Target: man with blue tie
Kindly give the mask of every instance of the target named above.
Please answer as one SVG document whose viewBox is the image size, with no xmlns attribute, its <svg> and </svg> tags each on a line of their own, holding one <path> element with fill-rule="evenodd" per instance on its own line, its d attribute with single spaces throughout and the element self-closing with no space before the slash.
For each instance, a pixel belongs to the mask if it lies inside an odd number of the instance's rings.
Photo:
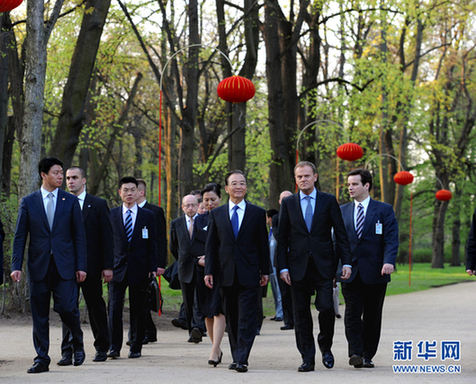
<svg viewBox="0 0 476 384">
<path fill-rule="evenodd" d="M 156 277 L 158 265 L 155 216 L 153 212 L 143 208 L 139 208 L 136 202 L 138 192 L 138 181 L 133 177 L 123 177 L 119 183 L 119 194 L 123 202 L 122 206 L 111 209 L 111 218 L 114 235 L 114 262 L 113 277 L 109 286 L 109 325 L 111 336 L 111 344 L 108 357 L 115 359 L 119 357 L 123 341 L 123 306 L 126 288 L 129 288 L 131 343 L 128 358 L 140 358 L 145 334 L 145 322 L 144 309 L 146 297 L 146 287 L 150 276 Z"/>
<path fill-rule="evenodd" d="M 246 177 L 240 169 L 227 173 L 225 180 L 225 190 L 229 195 L 229 203 L 209 211 L 208 234 L 205 252 L 205 284 L 211 289 L 215 284 L 221 288 L 230 346 L 233 362 L 228 368 L 239 372 L 247 372 L 249 355 L 256 335 L 258 298 L 259 287 L 267 285 L 269 270 L 269 248 L 267 239 L 266 216 L 265 210 L 251 204 L 244 199 L 247 189 Z"/>
<path fill-rule="evenodd" d="M 383 307 L 387 284 L 390 280 L 390 274 L 394 272 L 394 267 L 399 245 L 398 224 L 391 205 L 371 199 L 370 192 L 372 185 L 372 176 L 368 170 L 359 168 L 348 172 L 348 190 L 353 202 L 341 206 L 342 215 L 350 242 L 352 254 L 352 273 L 349 279 L 342 283 L 342 291 L 346 305 L 344 320 L 346 336 L 348 342 L 349 364 L 357 368 L 374 368 L 373 358 L 377 351 L 380 336 Z"/>
<path fill-rule="evenodd" d="M 315 304 L 319 314 L 320 332 L 317 339 L 322 356 L 323 365 L 330 370 L 334 365 L 334 357 L 331 351 L 335 322 L 333 298 L 333 282 L 340 257 L 343 264 L 342 278 L 347 279 L 351 273 L 350 263 L 351 259 L 349 242 L 335 196 L 317 190 L 314 185 L 318 177 L 314 164 L 304 161 L 297 164 L 294 169 L 295 179 L 300 192 L 282 200 L 279 221 L 278 244 L 278 263 L 281 279 L 291 286 L 292 299 L 295 310 L 294 323 L 297 347 L 302 357 L 302 365 L 298 368 L 298 372 L 314 371 L 316 350 L 313 335 L 313 322 L 310 307 L 311 295 L 316 292 Z M 335 235 L 335 248 L 332 237 L 332 229 Z"/>
<path fill-rule="evenodd" d="M 41 160 L 39 164 L 39 173 L 43 183 L 40 189 L 22 199 L 18 214 L 13 247 L 11 276 L 14 282 L 20 281 L 25 246 L 29 234 L 28 263 L 28 276 L 30 287 L 30 301 L 33 324 L 33 342 L 37 353 L 33 366 L 28 369 L 27 373 L 41 373 L 49 370 L 50 357 L 48 356 L 49 344 L 49 315 L 51 294 L 53 293 L 54 310 L 59 313 L 62 321 L 72 333 L 73 365 L 78 366 L 84 362 L 85 357 L 78 305 L 78 289 L 77 284 L 85 281 L 87 268 L 87 256 L 85 232 L 79 203 L 76 197 L 60 189 L 63 181 L 63 164 L 58 158 L 48 157 Z"/>
</svg>

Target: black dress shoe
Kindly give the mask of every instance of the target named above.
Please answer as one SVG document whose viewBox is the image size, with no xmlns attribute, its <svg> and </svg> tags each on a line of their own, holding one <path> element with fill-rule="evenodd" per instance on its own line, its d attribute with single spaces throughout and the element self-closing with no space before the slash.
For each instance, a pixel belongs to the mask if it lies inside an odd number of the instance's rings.
<svg viewBox="0 0 476 384">
<path fill-rule="evenodd" d="M 27 373 L 40 373 L 49 371 L 49 367 L 46 365 L 36 362 L 27 370 Z"/>
<path fill-rule="evenodd" d="M 197 328 L 193 328 L 190 334 L 190 338 L 189 338 L 188 342 L 198 343 L 202 341 L 202 336 L 201 331 Z"/>
<path fill-rule="evenodd" d="M 323 353 L 322 360 L 324 366 L 328 369 L 330 369 L 334 367 L 334 357 L 331 351 L 327 351 Z"/>
<path fill-rule="evenodd" d="M 283 317 L 276 317 L 274 320 L 277 322 L 283 321 Z"/>
<path fill-rule="evenodd" d="M 109 358 L 115 359 L 120 357 L 120 355 L 119 351 L 114 350 L 110 350 L 108 354 L 107 355 L 108 359 Z"/>
<path fill-rule="evenodd" d="M 314 371 L 315 369 L 315 364 L 310 362 L 303 362 L 303 364 L 298 368 L 298 372 L 307 372 Z"/>
<path fill-rule="evenodd" d="M 149 344 L 147 343 L 157 342 L 157 338 L 152 336 L 148 336 L 146 335 L 143 341 L 143 344 Z"/>
<path fill-rule="evenodd" d="M 82 350 L 74 351 L 74 366 L 79 366 L 83 364 L 85 360 L 85 356 L 86 357 L 84 349 L 80 349 Z"/>
<path fill-rule="evenodd" d="M 62 366 L 67 366 L 72 365 L 72 356 L 63 356 L 57 363 L 57 365 Z"/>
<path fill-rule="evenodd" d="M 238 372 L 247 372 L 248 370 L 248 365 L 246 364 L 237 363 L 236 366 L 235 370 Z"/>
<path fill-rule="evenodd" d="M 230 370 L 236 370 L 237 364 L 238 363 L 234 362 L 232 363 L 228 366 L 229 371 Z"/>
<path fill-rule="evenodd" d="M 107 352 L 103 351 L 97 351 L 93 360 L 93 362 L 103 362 L 107 360 Z"/>
<path fill-rule="evenodd" d="M 188 330 L 187 324 L 186 324 L 178 319 L 174 318 L 173 318 L 171 322 L 173 326 L 186 330 Z"/>
<path fill-rule="evenodd" d="M 128 340 L 126 343 L 127 346 L 131 346 L 132 343 L 131 340 Z"/>
<path fill-rule="evenodd" d="M 374 368 L 375 366 L 371 359 L 367 358 L 363 358 L 363 365 L 361 365 L 365 368 Z"/>
<path fill-rule="evenodd" d="M 139 352 L 129 352 L 128 357 L 129 358 L 139 358 L 141 357 L 141 353 Z"/>
<path fill-rule="evenodd" d="M 339 319 L 342 317 L 340 314 L 336 314 L 335 316 L 338 320 Z"/>
<path fill-rule="evenodd" d="M 275 321 L 276 317 L 275 315 L 274 317 L 270 318 L 271 321 Z"/>
<path fill-rule="evenodd" d="M 353 365 L 354 367 L 359 368 L 363 366 L 363 360 L 361 356 L 357 354 L 353 354 L 350 358 L 349 361 L 349 365 Z"/>
<path fill-rule="evenodd" d="M 283 326 L 279 328 L 282 330 L 290 330 L 294 329 L 294 326 L 292 325 L 286 324 Z"/>
</svg>

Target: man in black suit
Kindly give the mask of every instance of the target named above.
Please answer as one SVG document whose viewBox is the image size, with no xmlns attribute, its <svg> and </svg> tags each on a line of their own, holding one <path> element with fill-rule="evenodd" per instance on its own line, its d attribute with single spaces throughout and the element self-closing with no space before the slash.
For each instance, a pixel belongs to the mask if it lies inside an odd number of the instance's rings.
<svg viewBox="0 0 476 384">
<path fill-rule="evenodd" d="M 88 194 L 85 189 L 86 179 L 84 169 L 77 167 L 71 167 L 66 172 L 67 187 L 70 193 L 77 197 L 79 202 L 86 234 L 87 246 L 87 278 L 80 284 L 88 310 L 91 329 L 95 340 L 94 344 L 96 352 L 93 362 L 102 362 L 107 360 L 107 353 L 110 343 L 106 306 L 103 297 L 103 289 L 102 282 L 108 283 L 112 279 L 113 271 L 113 252 L 114 242 L 109 210 L 106 201 Z M 62 358 L 57 364 L 63 366 L 72 364 L 72 356 L 71 333 L 64 323 L 63 325 Z"/>
<path fill-rule="evenodd" d="M 145 180 L 139 178 L 137 179 L 138 185 L 138 198 L 136 202 L 140 208 L 144 208 L 150 210 L 155 214 L 156 226 L 156 232 L 158 255 L 158 262 L 157 275 L 160 276 L 165 272 L 165 267 L 167 263 L 167 250 L 166 227 L 166 223 L 164 211 L 161 207 L 150 203 L 146 200 L 146 184 Z M 157 330 L 153 321 L 149 308 L 145 308 L 145 319 L 146 323 L 145 338 L 142 344 L 147 344 L 150 342 L 157 342 Z"/>
<path fill-rule="evenodd" d="M 182 209 L 185 214 L 171 222 L 170 239 L 170 250 L 172 254 L 176 259 L 178 263 L 178 273 L 182 291 L 183 301 L 185 309 L 187 325 L 189 332 L 189 342 L 198 343 L 202 341 L 202 335 L 200 330 L 196 327 L 192 327 L 193 309 L 195 297 L 196 269 L 197 258 L 190 253 L 192 247 L 195 239 L 196 229 L 195 220 L 197 216 L 198 202 L 196 198 L 190 194 L 182 198 Z"/>
<path fill-rule="evenodd" d="M 124 299 L 126 288 L 129 288 L 130 321 L 131 331 L 131 344 L 128 358 L 137 358 L 141 357 L 142 344 L 145 336 L 145 322 L 144 309 L 146 297 L 146 288 L 150 277 L 155 277 L 158 266 L 155 216 L 153 212 L 143 208 L 139 208 L 136 202 L 137 198 L 138 181 L 132 177 L 123 177 L 119 183 L 119 194 L 123 202 L 121 206 L 111 210 L 111 218 L 114 235 L 114 264 L 113 277 L 109 285 L 109 326 L 111 334 L 111 344 L 108 358 L 119 358 L 123 340 L 123 324 L 122 320 Z"/>
<path fill-rule="evenodd" d="M 281 298 L 282 304 L 284 325 L 279 328 L 282 330 L 290 330 L 294 329 L 294 323 L 292 303 L 291 289 L 289 285 L 284 282 L 281 278 L 278 278 L 278 283 L 281 294 Z M 279 225 L 279 214 L 275 214 L 272 219 L 272 223 L 273 231 L 276 242 L 278 241 Z M 286 191 L 281 192 L 279 199 L 279 204 L 281 205 L 283 199 L 293 194 L 289 191 L 285 190 Z M 278 272 L 277 251 L 276 251 L 275 260 L 275 265 Z"/>
<path fill-rule="evenodd" d="M 63 163 L 57 158 L 49 157 L 41 160 L 39 164 L 39 173 L 42 180 L 42 187 L 37 191 L 23 198 L 18 213 L 12 256 L 12 279 L 16 282 L 20 281 L 25 246 L 29 235 L 28 259 L 27 263 L 30 288 L 30 301 L 33 324 L 33 342 L 37 353 L 33 366 L 28 369 L 28 373 L 48 372 L 51 359 L 48 355 L 49 345 L 49 317 L 51 293 L 53 293 L 54 309 L 71 332 L 74 360 L 74 365 L 79 366 L 84 362 L 85 357 L 78 305 L 78 289 L 77 284 L 85 281 L 87 268 L 87 254 L 85 233 L 80 206 L 76 197 L 60 189 L 63 181 Z"/>
<path fill-rule="evenodd" d="M 214 284 L 218 284 L 221 288 L 228 333 L 233 361 L 229 369 L 247 373 L 249 355 L 256 335 L 257 325 L 257 312 L 259 287 L 267 285 L 269 270 L 269 248 L 267 239 L 266 216 L 265 210 L 249 203 L 244 199 L 247 189 L 246 178 L 242 171 L 236 170 L 228 173 L 225 180 L 225 190 L 229 195 L 229 203 L 209 211 L 208 234 L 205 255 L 205 284 L 212 289 Z"/>
<path fill-rule="evenodd" d="M 4 258 L 3 247 L 3 243 L 5 236 L 5 234 L 1 220 L 0 221 L 0 287 L 3 283 L 3 277 L 4 273 L 3 264 Z"/>
<path fill-rule="evenodd" d="M 295 178 L 300 192 L 284 199 L 281 204 L 278 238 L 278 263 L 281 277 L 291 288 L 293 304 L 295 309 L 294 322 L 297 346 L 303 362 L 297 371 L 302 372 L 314 371 L 315 365 L 315 356 L 316 350 L 312 332 L 313 324 L 310 306 L 311 294 L 316 291 L 316 307 L 319 312 L 319 320 L 320 332 L 317 339 L 322 356 L 322 361 L 325 367 L 331 369 L 334 365 L 334 357 L 331 351 L 335 321 L 333 299 L 333 281 L 340 256 L 343 262 L 343 279 L 349 278 L 351 272 L 350 263 L 351 259 L 349 242 L 337 201 L 334 196 L 317 190 L 314 185 L 318 177 L 314 164 L 304 161 L 297 164 L 294 170 Z M 336 239 L 336 249 L 333 248 L 332 229 Z"/>
<path fill-rule="evenodd" d="M 342 291 L 346 305 L 344 321 L 346 334 L 348 342 L 349 364 L 357 368 L 374 368 L 373 358 L 376 353 L 380 337 L 382 313 L 387 284 L 390 280 L 390 274 L 394 272 L 394 267 L 399 245 L 398 224 L 391 205 L 371 199 L 369 193 L 372 186 L 372 176 L 368 170 L 359 168 L 348 172 L 348 189 L 351 197 L 354 201 L 340 207 L 351 247 L 352 255 L 352 273 L 349 279 L 342 283 Z"/>
</svg>

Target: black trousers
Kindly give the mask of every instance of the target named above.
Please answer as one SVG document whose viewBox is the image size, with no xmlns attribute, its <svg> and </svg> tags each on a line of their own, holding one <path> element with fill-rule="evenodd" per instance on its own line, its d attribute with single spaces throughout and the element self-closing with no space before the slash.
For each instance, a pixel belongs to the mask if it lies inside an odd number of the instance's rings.
<svg viewBox="0 0 476 384">
<path fill-rule="evenodd" d="M 291 287 L 286 283 L 278 276 L 278 283 L 281 294 L 282 305 L 283 311 L 283 316 L 284 324 L 287 325 L 294 326 L 293 309 L 293 304 L 292 300 Z"/>
<path fill-rule="evenodd" d="M 123 343 L 123 310 L 125 294 L 126 289 L 129 288 L 130 322 L 131 345 L 130 350 L 131 353 L 141 352 L 143 342 L 145 335 L 145 320 L 144 311 L 146 296 L 145 286 L 147 283 L 147 279 L 143 284 L 135 285 L 128 285 L 127 275 L 122 282 L 113 282 L 109 283 L 109 324 L 111 344 L 110 349 L 116 351 L 120 351 Z"/>
<path fill-rule="evenodd" d="M 353 281 L 349 283 L 342 283 L 342 291 L 345 301 L 346 306 L 344 320 L 346 337 L 348 342 L 348 351 L 349 357 L 354 354 L 358 354 L 366 358 L 372 359 L 377 352 L 381 331 L 381 324 L 383 307 L 387 283 L 379 284 L 365 284 L 362 280 L 358 272 Z"/>
<path fill-rule="evenodd" d="M 319 313 L 319 332 L 317 340 L 321 352 L 325 352 L 330 351 L 333 339 L 335 321 L 333 299 L 333 280 L 323 278 L 316 267 L 312 257 L 308 264 L 307 270 L 302 281 L 292 281 L 291 289 L 293 304 L 295 309 L 294 320 L 295 332 L 297 348 L 301 354 L 303 362 L 307 362 L 314 363 L 316 350 L 313 335 L 313 322 L 310 305 L 312 293 L 316 292 L 315 306 Z"/>
<path fill-rule="evenodd" d="M 95 340 L 94 345 L 97 352 L 107 352 L 110 345 L 110 340 L 107 316 L 106 304 L 103 298 L 103 288 L 101 276 L 94 276 L 88 275 L 84 282 L 80 283 L 79 286 L 82 290 L 88 311 L 91 328 Z M 72 336 L 70 331 L 67 326 L 63 322 L 63 338 L 61 346 L 62 356 L 72 356 L 73 350 L 71 342 L 72 340 Z"/>
<path fill-rule="evenodd" d="M 35 363 L 40 363 L 48 366 L 51 360 L 48 355 L 49 347 L 49 320 L 50 302 L 51 294 L 53 294 L 54 306 L 54 311 L 58 313 L 62 321 L 71 332 L 71 342 L 73 350 L 81 350 L 84 348 L 83 343 L 83 333 L 80 327 L 80 315 L 78 307 L 78 287 L 75 279 L 71 280 L 65 280 L 61 278 L 58 271 L 53 257 L 51 257 L 47 274 L 45 278 L 41 281 L 30 281 L 30 301 L 33 324 L 33 342 L 37 355 L 34 360 Z"/>
<path fill-rule="evenodd" d="M 192 326 L 194 312 L 193 311 L 195 300 L 195 277 L 196 279 L 195 272 L 190 283 L 186 283 L 180 282 L 181 286 L 183 301 L 185 311 L 187 326 L 190 333 L 192 331 L 193 325 Z"/>
</svg>

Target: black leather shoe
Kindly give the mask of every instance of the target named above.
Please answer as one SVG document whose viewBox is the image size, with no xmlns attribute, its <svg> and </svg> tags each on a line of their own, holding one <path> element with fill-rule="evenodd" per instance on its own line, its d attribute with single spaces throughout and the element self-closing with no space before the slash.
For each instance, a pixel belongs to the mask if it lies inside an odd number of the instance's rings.
<svg viewBox="0 0 476 384">
<path fill-rule="evenodd" d="M 148 336 L 146 335 L 143 341 L 143 343 L 144 345 L 149 343 L 156 342 L 157 342 L 157 338 L 156 337 Z"/>
<path fill-rule="evenodd" d="M 248 365 L 246 364 L 237 363 L 236 366 L 235 370 L 238 372 L 247 372 L 248 370 Z"/>
<path fill-rule="evenodd" d="M 334 367 L 334 357 L 331 351 L 327 351 L 323 353 L 322 360 L 323 365 L 328 369 L 330 369 Z"/>
<path fill-rule="evenodd" d="M 83 364 L 85 360 L 85 356 L 86 357 L 84 349 L 81 349 L 77 351 L 74 351 L 74 366 L 79 366 Z"/>
<path fill-rule="evenodd" d="M 292 325 L 286 324 L 283 326 L 279 328 L 282 330 L 290 330 L 294 329 L 294 326 Z"/>
<path fill-rule="evenodd" d="M 96 362 L 103 362 L 107 360 L 107 352 L 103 351 L 97 351 L 93 360 L 91 361 Z"/>
<path fill-rule="evenodd" d="M 120 357 L 120 355 L 119 351 L 114 350 L 110 350 L 108 354 L 107 355 L 108 359 L 109 358 L 115 359 Z"/>
<path fill-rule="evenodd" d="M 281 317 L 277 317 L 273 320 L 277 322 L 283 321 L 283 318 Z"/>
<path fill-rule="evenodd" d="M 353 365 L 354 367 L 358 368 L 362 367 L 363 363 L 363 360 L 361 356 L 357 354 L 353 354 L 350 358 L 349 361 L 349 365 Z"/>
<path fill-rule="evenodd" d="M 371 359 L 367 358 L 363 358 L 363 367 L 366 368 L 374 368 L 375 366 Z"/>
<path fill-rule="evenodd" d="M 62 356 L 62 357 L 57 363 L 57 365 L 62 366 L 67 366 L 72 365 L 72 356 Z"/>
<path fill-rule="evenodd" d="M 187 325 L 183 322 L 176 318 L 173 318 L 171 322 L 174 327 L 180 328 L 184 330 L 188 330 L 188 329 Z"/>
<path fill-rule="evenodd" d="M 238 363 L 234 362 L 232 363 L 228 366 L 229 371 L 230 370 L 236 370 L 237 364 Z"/>
<path fill-rule="evenodd" d="M 340 314 L 336 314 L 335 316 L 337 319 L 341 319 L 342 316 Z"/>
<path fill-rule="evenodd" d="M 36 362 L 27 370 L 27 373 L 40 373 L 49 371 L 49 367 L 46 365 Z"/>
<path fill-rule="evenodd" d="M 298 368 L 298 372 L 307 372 L 314 371 L 315 369 L 315 364 L 310 362 L 303 362 L 303 364 Z"/>
<path fill-rule="evenodd" d="M 139 352 L 129 352 L 128 357 L 129 358 L 139 358 L 141 357 L 141 353 Z"/>
<path fill-rule="evenodd" d="M 189 342 L 198 343 L 202 341 L 202 335 L 201 331 L 197 328 L 193 328 L 190 334 Z"/>
</svg>

